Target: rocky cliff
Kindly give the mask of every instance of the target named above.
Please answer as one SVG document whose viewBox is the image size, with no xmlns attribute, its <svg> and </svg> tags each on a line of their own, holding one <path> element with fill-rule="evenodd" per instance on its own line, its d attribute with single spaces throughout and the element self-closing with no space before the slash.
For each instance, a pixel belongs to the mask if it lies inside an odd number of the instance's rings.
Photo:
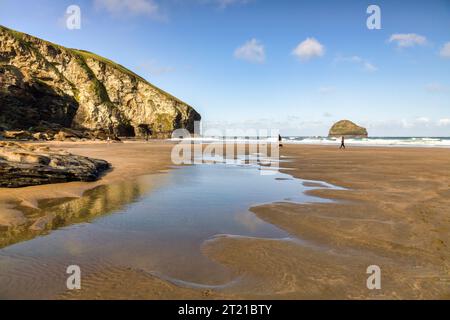
<svg viewBox="0 0 450 320">
<path fill-rule="evenodd" d="M 331 137 L 343 137 L 341 136 L 350 137 L 367 137 L 368 133 L 366 129 L 357 125 L 354 123 L 348 120 L 342 120 L 334 124 L 330 130 L 329 135 Z"/>
<path fill-rule="evenodd" d="M 174 129 L 185 128 L 192 132 L 194 128 L 194 121 L 198 121 L 202 118 L 193 108 L 178 99 L 156 87 L 124 67 L 109 60 L 86 51 L 70 49 L 0 26 L 0 130 L 29 130 L 36 132 L 62 127 L 91 132 L 100 131 L 107 132 L 122 136 L 131 136 L 150 133 L 154 136 L 169 136 Z"/>
</svg>

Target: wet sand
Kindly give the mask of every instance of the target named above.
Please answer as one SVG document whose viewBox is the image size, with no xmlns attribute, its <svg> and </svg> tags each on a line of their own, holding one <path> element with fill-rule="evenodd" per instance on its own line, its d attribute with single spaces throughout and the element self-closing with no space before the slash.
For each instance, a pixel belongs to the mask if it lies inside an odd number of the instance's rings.
<svg viewBox="0 0 450 320">
<path fill-rule="evenodd" d="M 450 149 L 396 148 L 350 148 L 343 152 L 334 147 L 286 145 L 280 153 L 291 160 L 281 166 L 291 169 L 287 173 L 299 178 L 323 181 L 347 188 L 349 190 L 332 190 L 325 188 L 311 192 L 316 196 L 333 199 L 338 203 L 326 204 L 303 204 L 278 203 L 251 208 L 258 217 L 287 231 L 293 236 L 306 241 L 301 243 L 295 241 L 229 237 L 224 236 L 205 242 L 203 252 L 210 258 L 232 269 L 240 278 L 239 282 L 226 288 L 207 290 L 180 287 L 172 283 L 161 283 L 150 275 L 131 270 L 111 272 L 112 283 L 129 283 L 125 279 L 140 279 L 130 286 L 130 292 L 141 298 L 189 298 L 200 299 L 204 298 L 311 299 L 450 299 L 450 293 L 450 170 Z M 128 298 L 128 294 L 115 292 L 107 288 L 93 285 L 93 278 L 84 292 L 74 297 L 93 298 L 101 296 L 109 298 Z M 373 291 L 366 288 L 366 268 L 371 265 L 379 265 L 382 272 L 382 289 Z"/>
<path fill-rule="evenodd" d="M 276 203 L 251 208 L 258 217 L 287 231 L 293 239 L 267 239 L 221 236 L 205 241 L 201 251 L 209 258 L 232 270 L 237 280 L 229 285 L 206 288 L 171 282 L 140 270 L 116 268 L 112 267 L 83 279 L 83 289 L 78 292 L 70 292 L 58 298 L 65 299 L 237 299 L 241 298 L 274 299 L 420 299 L 428 298 L 450 299 L 450 149 L 356 147 L 341 151 L 333 146 L 309 146 L 287 145 L 281 150 L 282 159 L 291 161 L 279 163 L 289 175 L 308 180 L 322 181 L 346 188 L 342 191 L 328 188 L 310 191 L 315 196 L 336 200 L 335 203 L 298 204 L 288 203 Z M 74 153 L 104 159 L 113 163 L 114 170 L 97 183 L 103 184 L 169 168 L 172 144 L 154 142 L 147 144 L 76 145 L 70 144 L 61 146 Z M 1 190 L 0 196 L 14 196 L 31 204 L 41 195 L 57 189 L 57 195 L 81 192 L 92 186 L 78 183 L 27 188 L 12 192 Z M 366 287 L 366 268 L 371 265 L 379 265 L 382 272 L 382 289 L 370 291 Z M 1 209 L 4 220 L 13 221 L 6 210 Z"/>
<path fill-rule="evenodd" d="M 101 179 L 94 183 L 78 182 L 28 187 L 15 189 L 0 188 L 0 225 L 11 227 L 21 224 L 26 219 L 19 210 L 14 209 L 17 205 L 26 207 L 37 208 L 39 201 L 45 199 L 53 199 L 74 198 L 81 197 L 86 191 L 102 185 L 111 184 L 115 182 L 126 180 L 130 180 L 142 175 L 163 172 L 169 169 L 171 165 L 170 154 L 174 143 L 166 142 L 152 142 L 144 143 L 131 141 L 124 143 L 88 142 L 78 143 L 50 142 L 41 144 L 57 149 L 62 149 L 75 154 L 95 158 L 106 160 L 111 163 L 112 169 L 104 175 Z"/>
<path fill-rule="evenodd" d="M 292 169 L 287 173 L 305 179 L 325 181 L 349 189 L 345 190 L 323 189 L 312 191 L 313 195 L 333 199 L 339 203 L 327 204 L 306 204 L 302 205 L 281 203 L 252 208 L 253 212 L 262 219 L 278 226 L 296 237 L 309 241 L 324 250 L 279 243 L 274 244 L 262 241 L 227 239 L 210 244 L 214 255 L 224 263 L 247 272 L 257 265 L 264 265 L 265 272 L 271 270 L 283 279 L 275 283 L 281 288 L 290 288 L 289 292 L 280 292 L 276 296 L 290 298 L 450 298 L 450 170 L 450 149 L 398 148 L 350 148 L 342 152 L 332 147 L 287 145 L 281 153 L 291 158 L 292 162 L 284 164 Z M 382 290 L 368 291 L 365 286 L 366 268 L 370 265 L 379 265 L 382 271 Z M 257 255 L 259 251 L 266 251 L 272 262 Z M 256 255 L 251 267 L 247 264 L 249 255 Z M 232 247 L 239 248 L 232 256 L 230 252 Z M 237 253 L 248 258 L 240 260 Z"/>
</svg>

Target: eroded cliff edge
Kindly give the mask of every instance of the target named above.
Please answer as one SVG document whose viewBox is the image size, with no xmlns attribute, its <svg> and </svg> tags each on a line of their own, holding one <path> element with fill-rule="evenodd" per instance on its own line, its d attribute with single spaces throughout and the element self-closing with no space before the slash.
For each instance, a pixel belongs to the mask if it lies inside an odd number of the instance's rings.
<svg viewBox="0 0 450 320">
<path fill-rule="evenodd" d="M 185 128 L 193 133 L 194 123 L 202 117 L 190 106 L 153 85 L 124 67 L 109 60 L 86 51 L 66 48 L 35 37 L 0 26 L 0 130 L 30 130 L 34 132 L 43 132 L 51 128 L 63 127 L 92 132 L 99 131 L 111 133 L 120 136 L 130 136 L 139 135 L 148 130 L 155 137 L 168 137 L 174 129 Z"/>
</svg>

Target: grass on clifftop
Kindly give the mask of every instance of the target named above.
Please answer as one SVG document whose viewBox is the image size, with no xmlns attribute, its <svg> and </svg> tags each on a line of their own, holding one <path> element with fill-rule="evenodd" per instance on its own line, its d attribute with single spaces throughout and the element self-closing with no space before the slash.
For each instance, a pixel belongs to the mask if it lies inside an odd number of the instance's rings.
<svg viewBox="0 0 450 320">
<path fill-rule="evenodd" d="M 77 49 L 68 49 L 82 56 L 86 59 L 91 59 L 99 61 L 113 68 L 118 70 L 123 73 L 128 75 L 128 76 L 136 78 L 150 86 L 159 91 L 163 94 L 170 97 L 178 102 L 183 104 L 187 104 L 175 97 L 169 93 L 157 87 L 150 83 L 145 79 L 123 66 L 111 60 L 91 52 L 85 50 Z"/>
<path fill-rule="evenodd" d="M 77 49 L 69 49 L 79 54 L 85 58 L 90 59 L 96 60 L 106 64 L 130 76 L 135 77 L 144 82 L 148 82 L 145 79 L 128 69 L 123 66 L 108 59 L 91 52 L 85 50 Z"/>
</svg>

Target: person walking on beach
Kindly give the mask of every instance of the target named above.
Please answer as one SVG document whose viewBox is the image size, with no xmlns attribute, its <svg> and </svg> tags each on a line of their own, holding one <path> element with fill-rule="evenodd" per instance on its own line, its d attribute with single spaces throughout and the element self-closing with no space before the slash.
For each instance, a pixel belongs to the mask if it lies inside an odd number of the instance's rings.
<svg viewBox="0 0 450 320">
<path fill-rule="evenodd" d="M 346 149 L 345 142 L 345 138 L 346 137 L 342 136 L 340 149 Z"/>
<path fill-rule="evenodd" d="M 282 138 L 280 134 L 279 135 L 279 139 L 278 137 L 279 143 L 279 147 L 283 147 L 282 140 Z"/>
</svg>

